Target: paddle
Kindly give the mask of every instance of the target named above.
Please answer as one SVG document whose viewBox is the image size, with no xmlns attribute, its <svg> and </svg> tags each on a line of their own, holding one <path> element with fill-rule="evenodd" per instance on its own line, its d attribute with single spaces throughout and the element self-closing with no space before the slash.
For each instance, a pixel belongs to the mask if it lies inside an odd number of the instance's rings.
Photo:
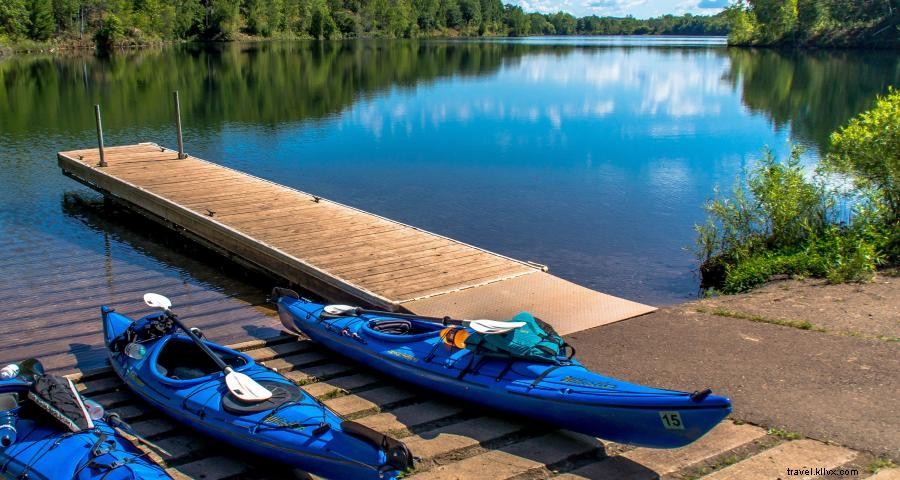
<svg viewBox="0 0 900 480">
<path fill-rule="evenodd" d="M 346 305 L 329 305 L 324 307 L 324 311 L 329 314 L 337 316 L 348 315 L 357 316 L 361 314 L 368 314 L 408 319 L 417 319 L 435 323 L 440 323 L 444 325 L 454 325 L 469 326 L 476 332 L 489 335 L 494 334 L 502 334 L 526 326 L 525 322 L 516 322 L 498 321 L 482 319 L 475 320 L 453 319 L 449 317 L 438 318 L 408 314 L 365 309 Z"/>
<path fill-rule="evenodd" d="M 220 358 L 190 329 L 184 325 L 170 309 L 172 301 L 161 295 L 153 293 L 148 293 L 144 295 L 144 302 L 150 307 L 162 309 L 175 325 L 186 333 L 191 340 L 219 366 L 225 374 L 226 385 L 233 396 L 246 403 L 258 403 L 269 399 L 273 395 L 270 391 L 245 374 L 235 371 Z"/>
</svg>

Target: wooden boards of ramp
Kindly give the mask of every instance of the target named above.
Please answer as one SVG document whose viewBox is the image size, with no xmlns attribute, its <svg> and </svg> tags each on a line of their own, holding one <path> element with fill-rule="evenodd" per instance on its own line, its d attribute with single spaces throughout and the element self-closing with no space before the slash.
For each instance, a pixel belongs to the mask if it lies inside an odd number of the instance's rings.
<svg viewBox="0 0 900 480">
<path fill-rule="evenodd" d="M 64 173 L 132 209 L 166 225 L 231 258 L 263 270 L 315 292 L 330 300 L 356 301 L 392 310 L 405 310 L 415 313 L 505 319 L 522 310 L 529 310 L 564 334 L 648 313 L 654 308 L 587 289 L 550 275 L 539 265 L 517 260 L 200 159 L 190 157 L 179 160 L 177 152 L 151 143 L 105 148 L 106 166 L 99 166 L 99 150 L 85 149 L 58 153 L 58 163 Z"/>
</svg>

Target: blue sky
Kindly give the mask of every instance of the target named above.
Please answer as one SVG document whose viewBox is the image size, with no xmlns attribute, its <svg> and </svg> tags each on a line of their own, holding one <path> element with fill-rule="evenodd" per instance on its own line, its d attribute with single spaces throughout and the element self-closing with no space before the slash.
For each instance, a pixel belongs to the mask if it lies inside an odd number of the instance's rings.
<svg viewBox="0 0 900 480">
<path fill-rule="evenodd" d="M 730 0 L 506 0 L 506 3 L 520 4 L 526 12 L 536 11 L 544 13 L 550 13 L 558 11 L 565 11 L 580 17 L 595 14 L 599 16 L 624 16 L 629 14 L 639 18 L 647 18 L 671 13 L 680 15 L 685 13 L 700 14 L 714 14 L 719 12 L 728 4 Z"/>
</svg>

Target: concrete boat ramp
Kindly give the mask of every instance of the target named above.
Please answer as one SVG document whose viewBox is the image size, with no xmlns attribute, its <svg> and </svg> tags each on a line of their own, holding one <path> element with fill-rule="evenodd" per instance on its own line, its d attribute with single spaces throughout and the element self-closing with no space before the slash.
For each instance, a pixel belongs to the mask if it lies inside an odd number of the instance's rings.
<svg viewBox="0 0 900 480">
<path fill-rule="evenodd" d="M 420 460 L 408 479 L 607 479 L 650 480 L 660 478 L 707 478 L 711 480 L 736 479 L 819 478 L 819 475 L 786 477 L 786 467 L 830 469 L 852 464 L 858 454 L 852 450 L 807 439 L 790 441 L 768 433 L 759 427 L 727 420 L 702 439 L 687 447 L 671 450 L 656 450 L 605 443 L 592 437 L 531 424 L 520 418 L 510 418 L 402 385 L 358 365 L 338 362 L 334 356 L 308 341 L 283 334 L 266 340 L 254 340 L 231 346 L 289 377 L 342 416 L 402 439 Z M 274 479 L 296 478 L 297 472 L 289 472 L 206 439 L 169 421 L 163 414 L 148 408 L 130 393 L 109 368 L 73 376 L 82 392 L 129 420 L 137 432 L 173 454 L 165 459 L 151 452 L 155 459 L 167 465 L 170 474 L 179 479 Z M 890 472 L 869 478 L 890 480 Z M 867 478 L 868 473 L 859 469 L 860 475 L 846 478 Z"/>
</svg>

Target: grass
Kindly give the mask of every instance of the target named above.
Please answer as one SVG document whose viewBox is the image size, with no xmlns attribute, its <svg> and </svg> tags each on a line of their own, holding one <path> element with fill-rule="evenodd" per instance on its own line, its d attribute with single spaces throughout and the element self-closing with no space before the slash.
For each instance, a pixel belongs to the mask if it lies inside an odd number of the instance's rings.
<svg viewBox="0 0 900 480">
<path fill-rule="evenodd" d="M 737 463 L 745 458 L 742 457 L 735 454 L 731 454 L 717 461 L 713 464 L 699 468 L 694 474 L 690 474 L 683 477 L 686 480 L 696 480 L 708 475 L 715 471 L 720 470 Z"/>
<path fill-rule="evenodd" d="M 331 399 L 337 398 L 348 394 L 348 391 L 338 388 L 334 389 L 316 398 L 320 401 L 325 401 Z"/>
<path fill-rule="evenodd" d="M 856 331 L 833 331 L 804 320 L 778 319 L 755 314 L 751 314 L 719 307 L 711 308 L 699 307 L 694 310 L 703 313 L 718 316 L 746 320 L 759 323 L 765 323 L 804 330 L 827 333 L 888 342 L 900 342 L 900 337 L 889 335 L 874 335 Z"/>
<path fill-rule="evenodd" d="M 898 465 L 889 459 L 877 458 L 871 462 L 868 467 L 869 472 L 875 474 L 881 470 L 892 469 L 900 467 L 900 465 Z"/>
<path fill-rule="evenodd" d="M 770 435 L 784 440 L 798 440 L 804 438 L 802 434 L 796 432 L 792 432 L 782 428 L 778 427 L 772 427 L 766 432 Z"/>
<path fill-rule="evenodd" d="M 821 332 L 826 332 L 827 330 L 808 321 L 804 320 L 793 320 L 772 318 L 760 315 L 745 313 L 720 307 L 712 308 L 707 308 L 701 307 L 696 309 L 697 312 L 702 313 L 725 317 L 741 319 L 759 323 L 766 323 L 805 330 Z"/>
</svg>

